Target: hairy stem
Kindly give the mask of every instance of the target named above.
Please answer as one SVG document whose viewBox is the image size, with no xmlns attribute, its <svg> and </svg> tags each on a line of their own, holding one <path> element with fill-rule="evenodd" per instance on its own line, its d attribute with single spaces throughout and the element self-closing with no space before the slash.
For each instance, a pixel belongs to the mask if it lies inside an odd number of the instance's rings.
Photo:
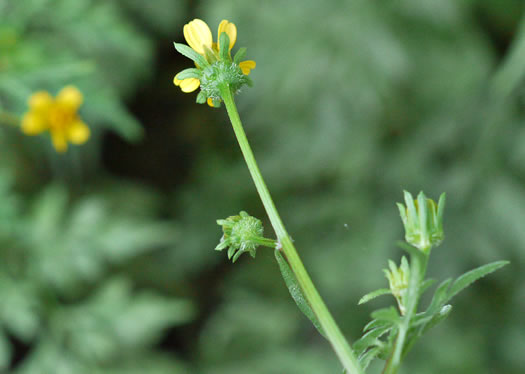
<svg viewBox="0 0 525 374">
<path fill-rule="evenodd" d="M 221 88 L 221 94 L 243 155 L 255 185 L 287 260 L 311 307 L 318 319 L 331 345 L 348 374 L 362 374 L 363 372 L 350 346 L 330 313 L 308 274 L 280 217 L 259 169 L 245 133 L 229 86 L 225 85 Z"/>
</svg>

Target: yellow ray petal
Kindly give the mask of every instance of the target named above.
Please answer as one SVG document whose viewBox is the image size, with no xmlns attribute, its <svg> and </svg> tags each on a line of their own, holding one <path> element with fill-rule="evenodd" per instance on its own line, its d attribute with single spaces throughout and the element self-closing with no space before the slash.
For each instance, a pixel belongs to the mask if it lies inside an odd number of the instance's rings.
<svg viewBox="0 0 525 374">
<path fill-rule="evenodd" d="M 251 70 L 255 68 L 256 66 L 256 62 L 252 60 L 247 60 L 239 63 L 239 67 L 240 67 L 244 75 L 249 75 Z"/>
<path fill-rule="evenodd" d="M 204 56 L 205 54 L 205 47 L 212 49 L 212 34 L 210 29 L 207 24 L 203 21 L 199 19 L 194 19 L 194 20 L 185 25 L 183 29 L 183 33 L 187 43 L 194 50 L 198 53 Z"/>
<path fill-rule="evenodd" d="M 230 40 L 229 47 L 230 51 L 233 47 L 236 41 L 237 35 L 237 30 L 235 24 L 230 22 L 226 20 L 222 20 L 218 28 L 218 40 L 220 39 L 220 35 L 224 32 L 227 34 Z M 220 45 L 218 42 L 218 48 L 220 51 Z"/>
<path fill-rule="evenodd" d="M 37 114 L 33 113 L 26 113 L 22 119 L 21 124 L 21 128 L 23 133 L 27 135 L 35 135 L 39 134 L 47 129 L 47 124 L 45 118 Z"/>
<path fill-rule="evenodd" d="M 51 105 L 53 103 L 53 99 L 49 93 L 45 91 L 38 91 L 31 95 L 28 101 L 28 106 L 29 104 L 30 109 L 37 111 L 44 111 L 48 109 Z"/>
<path fill-rule="evenodd" d="M 207 99 L 207 103 L 210 107 L 214 107 L 213 102 L 214 101 L 210 98 Z"/>
<path fill-rule="evenodd" d="M 182 91 L 186 93 L 192 92 L 199 88 L 200 84 L 200 80 L 196 78 L 188 78 L 180 81 L 179 86 L 180 86 Z"/>
<path fill-rule="evenodd" d="M 56 102 L 59 106 L 68 108 L 72 110 L 77 110 L 83 102 L 83 96 L 81 92 L 77 88 L 73 86 L 66 86 L 59 92 L 56 98 Z"/>
<path fill-rule="evenodd" d="M 90 135 L 90 130 L 88 126 L 83 122 L 79 120 L 71 124 L 67 131 L 67 134 L 70 142 L 74 144 L 83 144 L 89 139 Z"/>
<path fill-rule="evenodd" d="M 52 142 L 54 147 L 57 152 L 62 153 L 66 151 L 68 147 L 67 143 L 66 134 L 62 129 L 58 130 L 52 130 L 51 133 Z"/>
</svg>

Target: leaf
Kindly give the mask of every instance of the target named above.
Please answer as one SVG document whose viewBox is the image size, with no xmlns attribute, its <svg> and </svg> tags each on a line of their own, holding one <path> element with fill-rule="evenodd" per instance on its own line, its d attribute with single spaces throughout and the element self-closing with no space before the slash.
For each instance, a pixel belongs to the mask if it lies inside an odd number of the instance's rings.
<svg viewBox="0 0 525 374">
<path fill-rule="evenodd" d="M 245 47 L 243 47 L 239 49 L 235 55 L 234 58 L 233 62 L 237 64 L 238 64 L 245 58 L 247 50 Z"/>
<path fill-rule="evenodd" d="M 445 301 L 446 302 L 453 298 L 457 294 L 477 280 L 495 271 L 508 264 L 510 261 L 497 261 L 479 267 L 468 272 L 458 277 L 451 287 L 448 293 L 447 297 Z"/>
<path fill-rule="evenodd" d="M 358 305 L 360 305 L 366 303 L 371 300 L 383 295 L 387 294 L 391 294 L 391 291 L 388 289 L 382 288 L 384 289 L 379 289 L 371 292 L 365 295 L 359 300 Z"/>
<path fill-rule="evenodd" d="M 230 41 L 229 37 L 226 32 L 222 32 L 219 38 L 220 49 L 219 54 L 222 61 L 230 61 L 231 59 L 229 52 L 229 47 Z"/>
<path fill-rule="evenodd" d="M 393 325 L 388 321 L 380 320 L 376 320 L 374 319 L 364 326 L 363 331 L 366 331 L 380 327 L 386 326 L 390 327 Z"/>
<path fill-rule="evenodd" d="M 447 292 L 452 281 L 453 280 L 449 278 L 442 282 L 436 290 L 431 301 L 430 305 L 425 313 L 428 316 L 432 315 L 437 312 L 438 309 L 446 302 L 447 298 Z"/>
<path fill-rule="evenodd" d="M 378 339 L 389 330 L 389 327 L 384 326 L 384 327 L 377 328 L 368 332 L 355 342 L 352 348 L 357 352 L 355 353 L 359 355 L 362 353 L 370 346 L 376 346 L 383 343 Z"/>
<path fill-rule="evenodd" d="M 180 53 L 193 61 L 198 65 L 201 67 L 204 67 L 209 65 L 205 58 L 191 48 L 183 44 L 178 43 L 174 43 L 175 49 Z"/>
<path fill-rule="evenodd" d="M 372 360 L 381 352 L 381 348 L 379 347 L 373 347 L 367 351 L 361 356 L 359 358 L 359 363 L 363 370 L 366 370 Z"/>
<path fill-rule="evenodd" d="M 322 336 L 326 337 L 321 325 L 311 307 L 305 297 L 300 286 L 297 281 L 289 265 L 278 249 L 275 249 L 274 253 L 286 285 L 293 299 L 299 308 L 303 313 L 312 323 L 316 328 Z"/>
<path fill-rule="evenodd" d="M 438 313 L 434 314 L 430 321 L 429 321 L 425 324 L 421 333 L 420 332 L 421 335 L 448 317 L 448 316 L 452 310 L 452 306 L 450 305 L 444 305 Z"/>
<path fill-rule="evenodd" d="M 399 321 L 399 315 L 396 309 L 392 306 L 388 308 L 386 308 L 380 309 L 376 311 L 375 311 L 371 314 L 372 318 L 376 319 L 379 321 L 385 321 L 390 322 L 393 324 L 397 324 Z"/>
<path fill-rule="evenodd" d="M 417 248 L 410 245 L 404 242 L 400 241 L 397 242 L 398 247 L 399 247 L 409 253 L 410 255 L 418 257 L 423 257 L 425 256 L 423 252 Z"/>
<path fill-rule="evenodd" d="M 423 281 L 420 286 L 419 293 L 420 296 L 430 287 L 437 281 L 434 279 L 428 279 L 424 281 Z"/>
<path fill-rule="evenodd" d="M 180 80 L 183 80 L 189 78 L 195 78 L 200 79 L 201 77 L 201 71 L 195 68 L 189 68 L 184 70 L 183 70 L 176 75 L 176 78 Z"/>
</svg>

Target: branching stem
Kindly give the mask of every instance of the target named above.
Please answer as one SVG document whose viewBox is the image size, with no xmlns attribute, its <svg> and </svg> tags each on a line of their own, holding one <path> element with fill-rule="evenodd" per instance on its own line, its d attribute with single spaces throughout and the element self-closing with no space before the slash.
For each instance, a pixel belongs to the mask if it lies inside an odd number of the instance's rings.
<svg viewBox="0 0 525 374">
<path fill-rule="evenodd" d="M 280 217 L 259 169 L 245 133 L 229 86 L 223 85 L 220 89 L 222 98 L 225 105 L 241 150 L 260 197 L 288 262 L 310 305 L 326 334 L 329 341 L 348 374 L 362 374 L 363 372 L 350 346 L 330 313 L 308 274 Z"/>
<path fill-rule="evenodd" d="M 410 275 L 407 293 L 407 301 L 406 312 L 399 327 L 399 331 L 395 343 L 393 352 L 387 361 L 382 374 L 396 374 L 400 368 L 404 353 L 405 343 L 412 319 L 416 315 L 419 298 L 421 282 L 424 278 L 426 271 L 428 255 L 421 253 L 411 254 Z M 423 250 L 422 252 L 428 252 L 430 250 Z"/>
</svg>

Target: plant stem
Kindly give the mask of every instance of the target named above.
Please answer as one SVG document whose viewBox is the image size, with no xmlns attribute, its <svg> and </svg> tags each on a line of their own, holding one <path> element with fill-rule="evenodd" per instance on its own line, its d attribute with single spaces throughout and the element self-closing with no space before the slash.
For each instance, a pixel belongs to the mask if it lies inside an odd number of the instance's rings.
<svg viewBox="0 0 525 374">
<path fill-rule="evenodd" d="M 410 326 L 412 318 L 416 315 L 419 298 L 419 291 L 421 282 L 424 277 L 426 271 L 428 256 L 428 250 L 426 255 L 421 253 L 411 255 L 410 278 L 407 293 L 407 305 L 406 312 L 401 323 L 394 347 L 394 350 L 388 360 L 383 371 L 383 374 L 396 374 L 398 371 L 404 354 L 405 342 Z"/>
<path fill-rule="evenodd" d="M 348 374 L 362 374 L 363 372 L 353 352 L 319 294 L 308 274 L 280 217 L 259 169 L 245 133 L 229 86 L 225 85 L 221 87 L 221 94 L 243 155 L 257 190 L 289 264 L 311 307 L 318 319 L 331 345 Z"/>
</svg>

